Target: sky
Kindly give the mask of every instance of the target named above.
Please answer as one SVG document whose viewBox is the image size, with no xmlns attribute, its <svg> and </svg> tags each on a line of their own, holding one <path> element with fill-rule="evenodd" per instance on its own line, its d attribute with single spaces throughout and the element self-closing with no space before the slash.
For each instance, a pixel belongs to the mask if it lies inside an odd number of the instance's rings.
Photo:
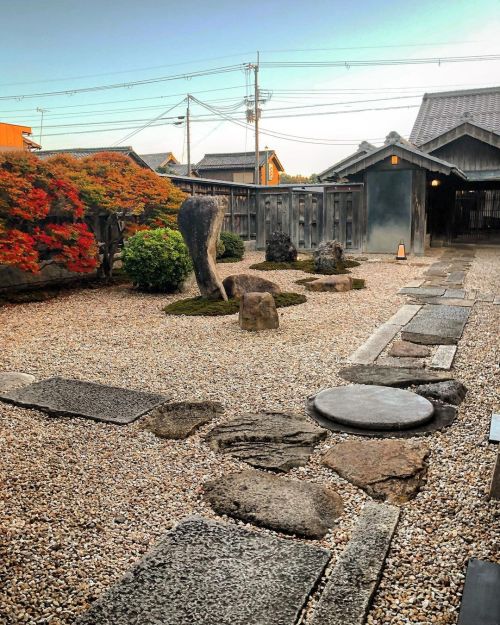
<svg viewBox="0 0 500 625">
<path fill-rule="evenodd" d="M 500 0 L 422 0 L 418 3 L 390 0 L 343 2 L 328 0 L 276 2 L 272 0 L 254 2 L 129 0 L 0 0 L 0 121 L 31 126 L 34 140 L 40 140 L 41 108 L 44 112 L 42 143 L 44 149 L 130 145 L 139 153 L 172 151 L 181 162 L 186 162 L 186 123 L 177 118 L 185 114 L 187 92 L 204 104 L 191 101 L 191 153 L 194 164 L 206 153 L 250 151 L 254 149 L 254 127 L 245 123 L 245 97 L 253 97 L 253 72 L 244 68 L 260 57 L 259 79 L 262 98 L 260 146 L 275 149 L 287 173 L 317 174 L 354 151 L 363 139 L 379 145 L 392 129 L 408 138 L 423 93 L 500 85 L 500 60 L 415 64 L 415 60 L 471 56 L 500 55 Z M 349 63 L 400 59 L 403 64 L 353 66 Z M 155 82 L 131 86 L 125 83 L 161 78 Z M 189 74 L 215 69 L 211 75 L 185 77 Z M 322 62 L 323 66 L 296 67 L 303 62 Z M 85 92 L 71 92 L 83 88 L 98 88 Z M 340 61 L 341 67 L 324 65 Z"/>
</svg>

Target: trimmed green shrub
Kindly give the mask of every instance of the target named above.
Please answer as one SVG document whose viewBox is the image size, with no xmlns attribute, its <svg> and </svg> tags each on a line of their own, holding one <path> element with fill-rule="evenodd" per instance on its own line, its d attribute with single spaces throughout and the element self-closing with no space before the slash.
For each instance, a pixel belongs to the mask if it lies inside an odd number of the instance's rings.
<svg viewBox="0 0 500 625">
<path fill-rule="evenodd" d="M 220 240 L 223 245 L 224 249 L 222 253 L 217 252 L 217 259 L 219 259 L 223 262 L 230 262 L 224 259 L 240 260 L 243 258 L 245 249 L 243 240 L 239 235 L 231 232 L 223 231 L 220 235 Z"/>
<path fill-rule="evenodd" d="M 137 287 L 143 290 L 165 292 L 174 292 L 180 288 L 192 269 L 191 259 L 186 245 L 180 232 L 165 228 L 140 231 L 127 240 L 122 255 L 124 269 Z"/>
<path fill-rule="evenodd" d="M 240 301 L 235 299 L 223 300 L 209 300 L 206 298 L 198 296 L 199 297 L 184 299 L 173 302 L 164 308 L 165 313 L 169 315 L 208 316 L 218 316 L 235 314 L 239 311 L 240 305 Z M 307 301 L 304 295 L 291 292 L 287 292 L 273 295 L 275 302 L 277 308 L 286 307 L 301 304 Z"/>
</svg>

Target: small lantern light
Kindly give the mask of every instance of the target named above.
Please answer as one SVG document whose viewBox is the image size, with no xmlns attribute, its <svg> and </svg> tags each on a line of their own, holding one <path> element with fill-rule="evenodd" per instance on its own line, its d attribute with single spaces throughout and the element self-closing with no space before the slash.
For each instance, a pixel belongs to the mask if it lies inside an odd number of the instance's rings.
<svg viewBox="0 0 500 625">
<path fill-rule="evenodd" d="M 438 179 L 433 179 L 431 182 L 431 186 L 434 187 L 438 187 L 441 183 L 442 182 Z"/>
<path fill-rule="evenodd" d="M 391 164 L 393 165 L 397 165 L 399 162 L 399 157 L 396 155 L 392 155 L 391 158 Z"/>
<path fill-rule="evenodd" d="M 405 245 L 403 241 L 401 241 L 398 247 L 396 258 L 396 260 L 407 260 L 405 249 Z"/>
</svg>

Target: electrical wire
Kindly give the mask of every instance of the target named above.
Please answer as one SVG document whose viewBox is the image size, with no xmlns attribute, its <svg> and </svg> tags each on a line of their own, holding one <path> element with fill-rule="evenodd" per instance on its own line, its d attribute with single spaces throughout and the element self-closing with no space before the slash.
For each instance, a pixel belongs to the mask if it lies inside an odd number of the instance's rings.
<svg viewBox="0 0 500 625">
<path fill-rule="evenodd" d="M 149 121 L 138 129 L 132 132 L 125 136 L 121 139 L 113 144 L 113 147 L 116 146 L 132 137 L 152 124 L 163 116 L 169 113 L 182 103 L 186 101 L 186 98 L 183 98 L 182 100 L 173 106 L 163 112 L 159 115 Z"/>
</svg>

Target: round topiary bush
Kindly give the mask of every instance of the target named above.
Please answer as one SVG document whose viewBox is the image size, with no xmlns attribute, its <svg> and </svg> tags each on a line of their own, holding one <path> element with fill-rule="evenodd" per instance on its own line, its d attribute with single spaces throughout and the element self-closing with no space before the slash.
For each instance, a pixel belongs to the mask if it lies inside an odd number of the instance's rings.
<svg viewBox="0 0 500 625">
<path fill-rule="evenodd" d="M 245 249 L 243 240 L 239 235 L 231 232 L 223 231 L 220 235 L 220 240 L 223 245 L 224 249 L 221 254 L 217 253 L 217 259 L 227 259 L 240 260 L 243 258 Z"/>
<path fill-rule="evenodd" d="M 125 245 L 122 256 L 124 270 L 138 288 L 151 291 L 172 292 L 179 289 L 192 269 L 192 265 L 188 249 L 180 232 L 166 228 L 140 231 L 128 239 Z"/>
</svg>

